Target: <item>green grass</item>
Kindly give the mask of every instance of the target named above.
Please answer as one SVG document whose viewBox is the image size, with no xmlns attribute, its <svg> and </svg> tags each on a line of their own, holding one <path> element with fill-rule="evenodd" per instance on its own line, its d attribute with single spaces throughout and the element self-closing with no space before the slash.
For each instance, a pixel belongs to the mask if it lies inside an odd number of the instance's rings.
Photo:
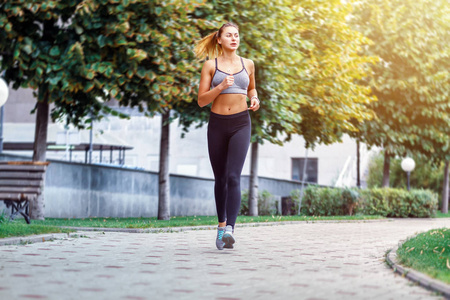
<svg viewBox="0 0 450 300">
<path fill-rule="evenodd" d="M 157 220 L 157 218 L 96 218 L 74 219 L 54 219 L 48 218 L 44 221 L 32 221 L 33 224 L 43 224 L 57 226 L 82 227 L 118 228 L 151 228 L 174 227 L 192 226 L 213 225 L 217 225 L 217 218 L 214 216 L 193 216 L 185 217 L 175 216 L 168 220 Z M 349 216 L 327 217 L 286 216 L 261 216 L 257 217 L 243 216 L 239 216 L 236 223 L 270 222 L 295 221 L 306 221 L 329 220 L 361 220 L 378 219 L 383 218 L 378 216 Z"/>
<path fill-rule="evenodd" d="M 442 213 L 443 212 L 438 211 L 436 215 L 436 218 L 450 218 L 450 212 L 446 214 Z"/>
<path fill-rule="evenodd" d="M 212 225 L 217 225 L 217 218 L 214 216 L 192 216 L 188 217 L 174 217 L 166 221 L 155 218 L 95 218 L 73 219 L 64 219 L 48 218 L 44 221 L 32 220 L 30 225 L 26 224 L 24 220 L 20 219 L 10 222 L 3 220 L 3 224 L 0 220 L 0 238 L 16 236 L 23 236 L 37 234 L 52 233 L 69 232 L 69 230 L 60 227 L 86 227 L 109 228 L 153 228 L 174 227 Z M 382 219 L 382 217 L 376 216 L 351 216 L 329 217 L 284 216 L 261 216 L 257 217 L 239 216 L 236 223 L 272 222 L 295 221 L 341 220 L 361 220 Z"/>
<path fill-rule="evenodd" d="M 401 264 L 426 274 L 441 281 L 450 284 L 450 228 L 444 228 L 440 229 L 434 229 L 416 236 L 403 243 L 402 247 L 398 249 L 397 254 Z"/>
<path fill-rule="evenodd" d="M 65 233 L 72 232 L 75 230 L 66 229 L 53 226 L 34 224 L 27 225 L 24 220 L 22 223 L 20 220 L 16 222 L 10 222 L 0 223 L 0 238 L 16 237 L 21 236 L 27 236 L 40 234 L 53 233 Z"/>
</svg>

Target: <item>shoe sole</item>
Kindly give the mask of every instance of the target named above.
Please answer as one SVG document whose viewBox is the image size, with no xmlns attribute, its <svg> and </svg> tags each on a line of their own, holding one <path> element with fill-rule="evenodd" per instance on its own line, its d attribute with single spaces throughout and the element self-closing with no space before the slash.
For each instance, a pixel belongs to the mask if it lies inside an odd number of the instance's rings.
<svg viewBox="0 0 450 300">
<path fill-rule="evenodd" d="M 224 248 L 232 248 L 230 249 L 234 248 L 233 244 L 235 243 L 235 240 L 233 236 L 231 235 L 229 235 L 225 234 L 222 239 L 223 242 L 225 243 Z"/>
</svg>

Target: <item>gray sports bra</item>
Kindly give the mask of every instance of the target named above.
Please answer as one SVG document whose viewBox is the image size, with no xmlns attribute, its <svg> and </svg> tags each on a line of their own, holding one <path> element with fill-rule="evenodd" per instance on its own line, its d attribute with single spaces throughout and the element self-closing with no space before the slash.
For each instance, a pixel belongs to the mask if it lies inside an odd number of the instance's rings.
<svg viewBox="0 0 450 300">
<path fill-rule="evenodd" d="M 250 81 L 249 75 L 245 68 L 245 66 L 242 57 L 240 57 L 243 68 L 240 72 L 234 74 L 230 74 L 222 71 L 218 69 L 217 58 L 215 58 L 215 72 L 212 79 L 211 84 L 211 89 L 219 85 L 227 76 L 232 75 L 234 76 L 234 81 L 233 85 L 222 91 L 220 94 L 242 94 L 247 95 L 248 86 Z"/>
</svg>

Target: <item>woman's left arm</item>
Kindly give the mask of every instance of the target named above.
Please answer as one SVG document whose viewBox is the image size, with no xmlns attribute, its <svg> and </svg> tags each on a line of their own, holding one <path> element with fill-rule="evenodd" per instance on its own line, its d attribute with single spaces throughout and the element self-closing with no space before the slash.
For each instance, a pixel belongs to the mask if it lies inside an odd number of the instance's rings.
<svg viewBox="0 0 450 300">
<path fill-rule="evenodd" d="M 255 68 L 254 64 L 252 60 L 248 60 L 250 65 L 248 69 L 250 70 L 249 79 L 250 77 L 250 83 L 249 83 L 247 96 L 250 100 L 250 107 L 247 109 L 254 111 L 258 110 L 260 107 L 260 101 L 257 95 L 255 80 Z"/>
</svg>

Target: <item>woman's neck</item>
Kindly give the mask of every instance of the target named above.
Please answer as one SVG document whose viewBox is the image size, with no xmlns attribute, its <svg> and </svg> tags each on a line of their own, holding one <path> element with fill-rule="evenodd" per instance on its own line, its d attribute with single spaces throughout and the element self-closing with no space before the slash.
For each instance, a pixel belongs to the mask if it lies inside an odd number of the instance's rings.
<svg viewBox="0 0 450 300">
<path fill-rule="evenodd" d="M 222 54 L 223 59 L 226 61 L 228 61 L 232 62 L 239 56 L 237 55 L 235 50 L 232 51 L 224 51 Z"/>
</svg>

